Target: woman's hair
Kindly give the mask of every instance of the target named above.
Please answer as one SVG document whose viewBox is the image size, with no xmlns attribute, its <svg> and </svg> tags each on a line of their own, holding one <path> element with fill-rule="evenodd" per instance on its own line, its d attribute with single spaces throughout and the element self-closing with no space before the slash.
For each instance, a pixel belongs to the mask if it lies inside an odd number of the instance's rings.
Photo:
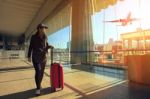
<svg viewBox="0 0 150 99">
<path fill-rule="evenodd" d="M 47 36 L 44 32 L 42 38 L 43 39 L 45 39 L 43 40 L 47 39 Z M 37 30 L 36 35 L 39 35 L 39 30 Z"/>
</svg>

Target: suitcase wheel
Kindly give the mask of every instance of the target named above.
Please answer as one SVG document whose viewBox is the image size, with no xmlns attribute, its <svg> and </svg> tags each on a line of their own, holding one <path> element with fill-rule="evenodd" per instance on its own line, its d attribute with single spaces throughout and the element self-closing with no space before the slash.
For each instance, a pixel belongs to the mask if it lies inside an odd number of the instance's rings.
<svg viewBox="0 0 150 99">
<path fill-rule="evenodd" d="M 56 92 L 56 88 L 53 87 L 51 88 L 52 92 Z"/>
</svg>

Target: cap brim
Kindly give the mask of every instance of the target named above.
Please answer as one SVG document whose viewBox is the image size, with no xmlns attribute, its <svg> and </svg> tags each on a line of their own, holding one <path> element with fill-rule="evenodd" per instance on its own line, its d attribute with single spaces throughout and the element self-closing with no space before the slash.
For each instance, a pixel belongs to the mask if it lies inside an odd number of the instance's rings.
<svg viewBox="0 0 150 99">
<path fill-rule="evenodd" d="M 49 29 L 47 28 L 49 27 L 45 26 L 40 27 L 42 28 Z"/>
</svg>

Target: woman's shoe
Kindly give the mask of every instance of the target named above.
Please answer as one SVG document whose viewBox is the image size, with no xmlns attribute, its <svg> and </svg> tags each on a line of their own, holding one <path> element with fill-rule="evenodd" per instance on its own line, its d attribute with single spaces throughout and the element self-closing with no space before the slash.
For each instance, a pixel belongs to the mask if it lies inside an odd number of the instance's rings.
<svg viewBox="0 0 150 99">
<path fill-rule="evenodd" d="M 41 93 L 40 90 L 41 89 L 37 89 L 35 93 L 38 97 Z"/>
</svg>

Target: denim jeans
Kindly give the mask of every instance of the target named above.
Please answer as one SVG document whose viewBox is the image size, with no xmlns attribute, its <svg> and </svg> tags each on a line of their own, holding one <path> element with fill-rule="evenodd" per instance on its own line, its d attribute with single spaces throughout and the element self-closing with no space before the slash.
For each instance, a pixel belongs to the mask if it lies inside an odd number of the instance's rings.
<svg viewBox="0 0 150 99">
<path fill-rule="evenodd" d="M 41 88 L 41 84 L 43 77 L 44 71 L 46 63 L 47 62 L 39 63 L 35 63 L 33 60 L 33 65 L 35 69 L 35 81 L 37 89 L 40 89 Z"/>
</svg>

